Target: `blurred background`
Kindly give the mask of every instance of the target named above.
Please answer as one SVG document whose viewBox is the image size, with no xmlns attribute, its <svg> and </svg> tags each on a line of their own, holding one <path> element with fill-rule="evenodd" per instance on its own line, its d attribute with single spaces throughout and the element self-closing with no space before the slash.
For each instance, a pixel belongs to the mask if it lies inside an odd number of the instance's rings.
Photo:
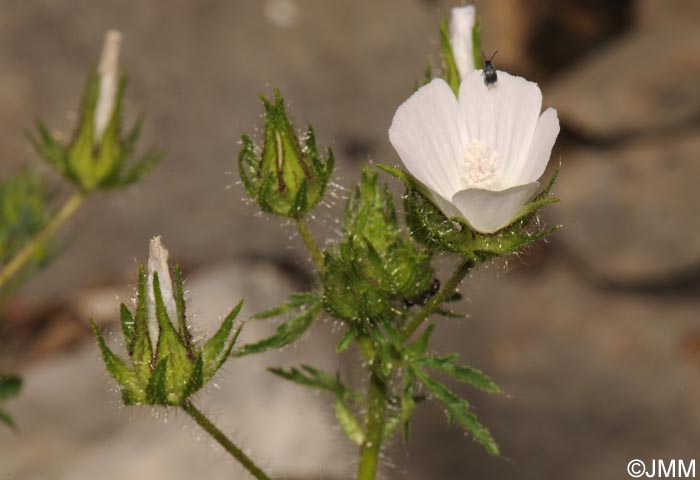
<svg viewBox="0 0 700 480">
<path fill-rule="evenodd" d="M 290 292 L 310 289 L 313 270 L 294 228 L 258 214 L 244 199 L 237 172 L 238 138 L 260 127 L 261 105 L 256 95 L 279 85 L 298 124 L 313 123 L 320 144 L 333 147 L 339 165 L 330 201 L 318 210 L 313 227 L 321 238 L 338 238 L 334 220 L 365 161 L 399 163 L 386 135 L 395 109 L 411 92 L 427 61 L 437 62 L 439 22 L 454 4 L 443 0 L 218 0 L 125 1 L 29 0 L 0 2 L 0 173 L 4 176 L 26 165 L 40 165 L 23 134 L 38 117 L 64 135 L 71 135 L 85 74 L 98 60 L 104 31 L 114 27 L 124 32 L 123 63 L 130 75 L 127 114 L 146 113 L 144 144 L 155 143 L 167 148 L 167 157 L 148 179 L 126 192 L 94 195 L 59 236 L 60 257 L 23 287 L 8 304 L 0 341 L 0 365 L 25 377 L 23 395 L 8 405 L 21 429 L 19 435 L 0 428 L 0 479 L 246 478 L 244 474 L 181 414 L 120 407 L 120 398 L 99 360 L 87 323 L 91 316 L 108 330 L 117 328 L 119 301 L 132 298 L 136 264 L 146 260 L 148 238 L 158 234 L 185 271 L 194 320 L 207 333 L 239 298 L 246 298 L 245 316 L 280 303 Z M 694 459 L 700 439 L 700 55 L 700 3 L 695 0 L 484 0 L 476 4 L 482 18 L 485 53 L 497 50 L 496 67 L 540 82 L 546 105 L 557 108 L 563 127 L 551 163 L 563 165 L 555 192 L 563 201 L 547 210 L 546 222 L 565 226 L 528 254 L 479 269 L 463 285 L 465 320 L 439 320 L 435 347 L 443 352 L 459 351 L 464 361 L 490 374 L 508 394 L 493 397 L 459 386 L 500 444 L 505 458 L 490 457 L 430 404 L 419 406 L 407 446 L 397 439 L 387 448 L 383 475 L 388 479 L 625 479 L 627 462 L 635 458 Z M 332 351 L 340 333 L 322 321 L 295 348 L 229 363 L 215 387 L 202 396 L 202 407 L 278 479 L 352 479 L 356 451 L 335 427 L 329 399 L 283 383 L 265 372 L 266 366 L 308 363 L 339 369 L 359 380 L 358 358 L 352 353 L 338 360 Z M 271 325 L 249 324 L 247 338 L 262 336 Z M 57 198 L 69 195 L 58 187 Z"/>
</svg>

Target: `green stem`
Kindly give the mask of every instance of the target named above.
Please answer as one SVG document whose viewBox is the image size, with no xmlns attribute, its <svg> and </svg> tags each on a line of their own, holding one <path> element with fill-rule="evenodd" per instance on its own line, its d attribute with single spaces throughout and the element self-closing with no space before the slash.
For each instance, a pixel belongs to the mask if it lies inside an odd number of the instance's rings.
<svg viewBox="0 0 700 480">
<path fill-rule="evenodd" d="M 181 406 L 184 411 L 194 419 L 196 423 L 212 437 L 248 471 L 252 475 L 259 480 L 270 480 L 270 478 L 238 447 L 222 432 L 201 412 L 187 399 Z"/>
<path fill-rule="evenodd" d="M 297 228 L 319 272 L 323 272 L 324 266 L 323 256 L 306 222 L 305 218 L 301 217 L 296 219 Z"/>
<path fill-rule="evenodd" d="M 54 234 L 56 230 L 76 212 L 84 200 L 85 196 L 83 192 L 77 192 L 69 198 L 50 222 L 4 266 L 0 272 L 0 288 L 6 285 L 10 279 L 22 269 L 31 259 L 39 248 Z"/>
<path fill-rule="evenodd" d="M 357 480 L 375 480 L 378 468 L 379 456 L 383 439 L 385 426 L 386 408 L 388 399 L 385 384 L 379 376 L 373 371 L 369 379 L 368 392 L 368 408 L 366 416 L 365 438 L 360 448 L 360 456 L 358 464 L 357 476 Z"/>
<path fill-rule="evenodd" d="M 423 307 L 409 322 L 404 328 L 401 333 L 404 340 L 409 338 L 427 318 L 449 298 L 455 291 L 458 286 L 470 270 L 474 265 L 474 261 L 470 259 L 464 259 L 460 264 L 452 276 L 435 295 L 428 300 Z"/>
</svg>

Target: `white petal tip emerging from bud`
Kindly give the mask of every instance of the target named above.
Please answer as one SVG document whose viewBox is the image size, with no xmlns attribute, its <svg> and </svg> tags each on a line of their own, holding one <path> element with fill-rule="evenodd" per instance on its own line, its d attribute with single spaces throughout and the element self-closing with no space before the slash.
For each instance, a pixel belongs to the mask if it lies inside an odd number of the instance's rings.
<svg viewBox="0 0 700 480">
<path fill-rule="evenodd" d="M 463 79 L 471 72 L 475 69 L 473 51 L 473 29 L 476 24 L 476 9 L 473 4 L 465 6 L 452 8 L 449 26 L 450 41 L 457 69 L 461 79 Z"/>
<path fill-rule="evenodd" d="M 147 265 L 147 273 L 148 277 L 147 288 L 147 306 L 148 326 L 149 334 L 153 348 L 157 346 L 159 334 L 159 326 L 156 311 L 155 293 L 153 287 L 154 272 L 158 274 L 159 283 L 162 297 L 166 310 L 171 322 L 176 322 L 176 304 L 173 292 L 173 288 L 168 263 L 169 252 L 162 244 L 160 235 L 150 239 L 149 248 L 149 257 Z"/>
<path fill-rule="evenodd" d="M 96 143 L 99 143 L 109 123 L 114 107 L 118 85 L 119 55 L 121 47 L 122 35 L 119 31 L 113 30 L 106 31 L 98 72 L 100 80 L 98 101 L 95 109 L 94 130 L 94 139 Z"/>
</svg>

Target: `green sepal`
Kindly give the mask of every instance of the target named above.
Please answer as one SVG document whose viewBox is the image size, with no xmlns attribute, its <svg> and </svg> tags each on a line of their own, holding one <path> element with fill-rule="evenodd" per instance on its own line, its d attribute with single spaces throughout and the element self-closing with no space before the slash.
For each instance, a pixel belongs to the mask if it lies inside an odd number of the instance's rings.
<svg viewBox="0 0 700 480">
<path fill-rule="evenodd" d="M 204 366 L 203 358 L 201 354 L 196 357 L 192 373 L 182 394 L 182 399 L 183 401 L 203 387 L 205 383 Z"/>
<path fill-rule="evenodd" d="M 167 381 L 168 359 L 164 358 L 158 362 L 150 377 L 150 378 L 146 387 L 146 399 L 148 404 L 153 405 L 170 405 L 167 387 Z"/>
<path fill-rule="evenodd" d="M 252 344 L 248 344 L 232 352 L 236 356 L 242 356 L 255 353 L 259 353 L 274 348 L 281 348 L 294 342 L 302 336 L 318 316 L 321 308 L 321 302 L 316 299 L 311 304 L 307 304 L 306 309 L 298 313 L 289 321 L 278 326 L 274 335 Z"/>
<path fill-rule="evenodd" d="M 121 327 L 126 349 L 130 356 L 133 352 L 133 345 L 136 327 L 134 318 L 126 305 L 122 303 L 120 305 L 120 317 Z"/>
<path fill-rule="evenodd" d="M 163 301 L 158 274 L 153 272 L 153 288 L 155 300 L 155 309 L 159 327 L 159 334 L 155 360 L 157 369 L 161 362 L 167 359 L 167 367 L 165 375 L 167 398 L 171 404 L 179 404 L 184 398 L 184 391 L 192 374 L 194 358 L 191 352 L 172 324 Z"/>
<path fill-rule="evenodd" d="M 177 328 L 181 338 L 184 340 L 190 350 L 193 350 L 192 337 L 187 326 L 186 317 L 186 303 L 184 299 L 184 293 L 182 275 L 181 269 L 179 265 L 176 265 L 174 271 L 174 283 L 173 287 L 174 289 L 173 293 L 176 305 L 177 321 Z"/>
<path fill-rule="evenodd" d="M 431 250 L 455 253 L 467 258 L 482 262 L 500 256 L 516 253 L 525 247 L 549 235 L 559 227 L 555 227 L 532 232 L 531 224 L 535 215 L 543 206 L 557 200 L 546 196 L 551 188 L 552 180 L 547 186 L 544 191 L 523 207 L 508 226 L 492 234 L 483 234 L 472 229 L 465 220 L 458 218 L 448 219 L 432 201 L 432 195 L 424 185 L 402 170 L 384 165 L 378 165 L 379 168 L 402 181 L 407 187 L 404 203 L 407 226 L 413 237 Z"/>
<path fill-rule="evenodd" d="M 204 366 L 204 377 L 205 381 L 210 380 L 228 357 L 230 352 L 234 345 L 242 328 L 242 325 L 234 331 L 234 333 L 231 337 L 235 321 L 243 306 L 243 301 L 241 300 L 226 317 L 217 331 L 206 343 L 201 350 L 201 355 Z"/>
<path fill-rule="evenodd" d="M 118 356 L 109 349 L 99 329 L 94 321 L 90 321 L 95 336 L 107 371 L 120 385 L 124 400 L 126 404 L 133 404 L 140 403 L 144 398 L 146 393 L 142 388 L 135 371 Z"/>
<path fill-rule="evenodd" d="M 291 295 L 288 301 L 278 307 L 276 307 L 257 313 L 250 318 L 252 319 L 266 319 L 279 316 L 297 308 L 314 303 L 318 299 L 315 295 L 307 293 L 296 293 Z"/>
<path fill-rule="evenodd" d="M 440 27 L 441 55 L 442 59 L 442 74 L 444 79 L 448 84 L 456 95 L 459 93 L 460 79 L 448 33 L 447 20 L 442 20 Z"/>
<path fill-rule="evenodd" d="M 36 134 L 28 132 L 26 136 L 36 153 L 58 172 L 63 175 L 66 175 L 66 160 L 67 150 L 62 144 L 53 137 L 45 125 L 41 121 L 37 120 L 35 124 Z"/>
<path fill-rule="evenodd" d="M 358 445 L 362 445 L 365 439 L 365 433 L 360 423 L 345 403 L 342 396 L 337 396 L 336 398 L 334 412 L 337 420 L 343 431 L 349 439 Z"/>
<path fill-rule="evenodd" d="M 489 377 L 481 371 L 468 366 L 458 364 L 459 355 L 454 354 L 441 357 L 425 357 L 414 360 L 413 363 L 418 366 L 436 369 L 440 371 L 459 382 L 466 383 L 489 393 L 502 393 L 502 389 Z"/>
<path fill-rule="evenodd" d="M 487 428 L 479 422 L 476 415 L 471 411 L 471 407 L 467 401 L 458 397 L 444 385 L 430 377 L 420 369 L 416 368 L 414 371 L 416 376 L 431 394 L 433 398 L 441 404 L 445 409 L 449 423 L 457 423 L 463 428 L 492 455 L 500 455 L 500 450 L 498 446 Z"/>
</svg>

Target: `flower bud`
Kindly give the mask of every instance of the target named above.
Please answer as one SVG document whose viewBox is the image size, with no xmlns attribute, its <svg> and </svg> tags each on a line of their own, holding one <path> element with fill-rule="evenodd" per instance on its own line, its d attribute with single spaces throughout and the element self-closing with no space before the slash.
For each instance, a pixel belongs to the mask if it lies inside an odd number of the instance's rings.
<svg viewBox="0 0 700 480">
<path fill-rule="evenodd" d="M 470 73 L 475 69 L 475 57 L 473 36 L 477 21 L 476 14 L 476 9 L 474 5 L 465 5 L 467 6 L 456 7 L 452 9 L 449 25 L 449 32 L 451 48 L 456 66 L 460 79 L 464 79 Z M 475 56 L 478 60 L 478 49 Z"/>
<path fill-rule="evenodd" d="M 333 315 L 347 320 L 389 318 L 394 310 L 394 304 L 414 298 L 429 289 L 433 279 L 433 272 L 428 254 L 418 249 L 399 229 L 391 194 L 386 185 L 380 186 L 377 180 L 377 173 L 365 168 L 354 196 L 349 199 L 344 224 L 344 237 L 340 244 L 327 252 L 325 257 L 326 267 L 323 274 L 324 298 L 326 307 Z"/>
<path fill-rule="evenodd" d="M 126 305 L 121 304 L 121 323 L 127 358 L 123 359 L 109 349 L 93 321 L 93 327 L 108 372 L 119 383 L 125 404 L 180 405 L 190 396 L 203 387 L 214 375 L 229 356 L 241 327 L 234 329 L 234 321 L 242 306 L 242 301 L 230 312 L 215 335 L 202 345 L 195 343 L 190 335 L 186 317 L 181 274 L 179 268 L 175 268 L 175 278 L 173 284 L 167 262 L 168 253 L 162 245 L 159 236 L 151 240 L 147 273 L 145 267 L 140 267 L 136 310 L 132 313 Z"/>
<path fill-rule="evenodd" d="M 105 40 L 98 70 L 89 72 L 80 109 L 80 122 L 77 131 L 68 145 L 60 144 L 40 121 L 37 125 L 37 136 L 30 139 L 38 153 L 49 163 L 85 193 L 97 189 L 117 188 L 132 184 L 139 180 L 155 166 L 163 154 L 154 149 L 147 150 L 139 159 L 128 167 L 140 134 L 142 120 L 138 121 L 126 135 L 121 134 L 122 121 L 121 117 L 123 101 L 126 85 L 126 76 L 119 73 L 119 57 L 122 35 L 117 31 L 108 31 L 105 36 Z"/>
<path fill-rule="evenodd" d="M 285 112 L 284 99 L 276 88 L 273 102 L 261 95 L 265 111 L 265 140 L 262 148 L 257 148 L 248 136 L 242 136 L 243 148 L 239 155 L 239 167 L 241 178 L 248 193 L 258 204 L 263 211 L 291 218 L 299 218 L 316 206 L 322 198 L 332 172 L 334 162 L 332 152 L 329 148 L 325 160 L 319 156 L 313 129 L 309 127 L 301 142 Z"/>
</svg>

